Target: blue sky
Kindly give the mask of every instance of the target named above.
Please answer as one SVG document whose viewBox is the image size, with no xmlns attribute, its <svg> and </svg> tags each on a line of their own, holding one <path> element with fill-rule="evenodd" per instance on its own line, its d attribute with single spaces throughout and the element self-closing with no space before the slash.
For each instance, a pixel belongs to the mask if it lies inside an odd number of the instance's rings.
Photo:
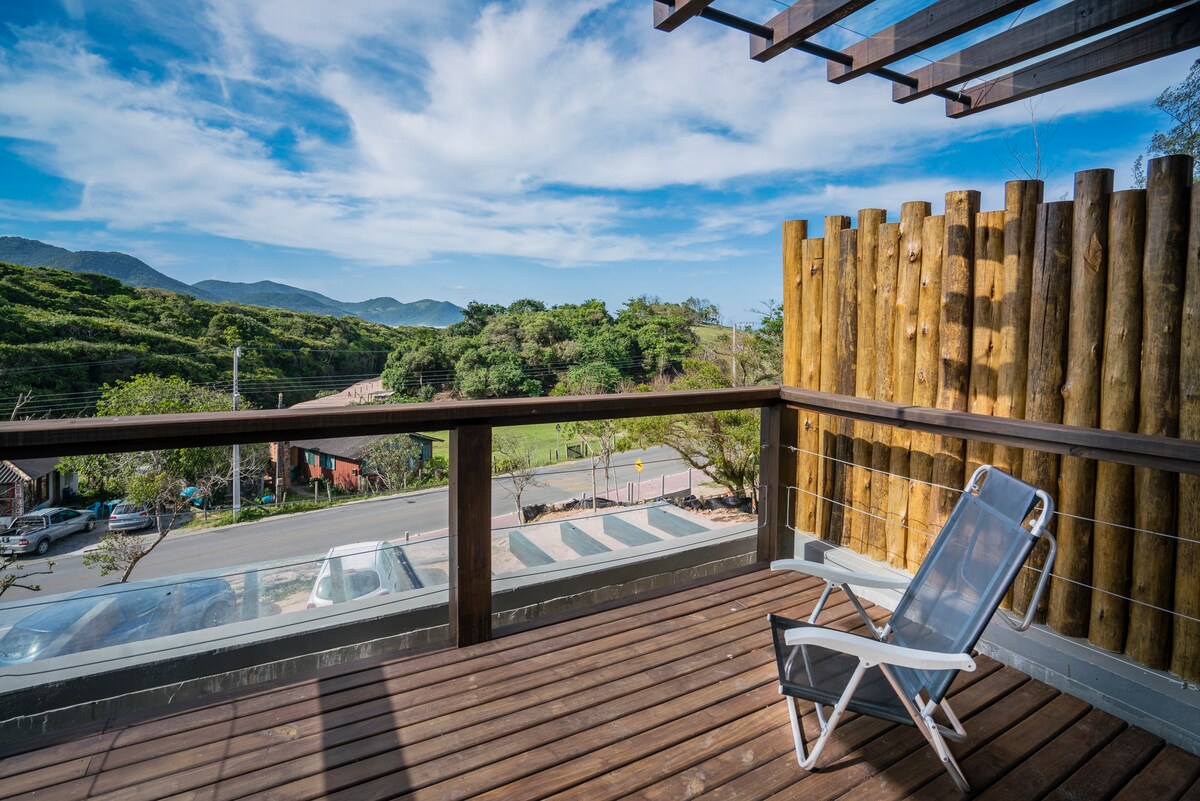
<svg viewBox="0 0 1200 801">
<path fill-rule="evenodd" d="M 1041 124 L 1048 200 L 1068 195 L 1075 170 L 1112 166 L 1119 189 L 1130 184 L 1130 164 L 1168 120 L 1150 107 L 1160 90 L 1184 77 L 1196 51 L 1173 57 L 965 120 L 947 120 L 940 99 L 893 105 L 889 83 L 869 77 L 836 87 L 825 80 L 825 63 L 794 51 L 763 65 L 748 59 L 746 36 L 699 19 L 668 35 L 652 30 L 650 0 L 514 0 L 510 2 L 399 0 L 191 0 L 187 2 L 6 0 L 0 7 L 0 234 L 31 237 L 74 250 L 124 250 L 181 281 L 275 279 L 351 301 L 379 296 L 507 303 L 524 296 L 559 304 L 598 297 L 615 309 L 633 295 L 710 298 L 728 320 L 749 321 L 764 301 L 781 298 L 779 222 L 806 217 L 815 236 L 823 217 L 878 205 L 895 217 L 903 200 L 930 200 L 939 214 L 945 191 L 980 189 L 986 209 L 1001 207 L 1004 181 L 1023 176 L 1013 154 L 1030 154 L 1031 117 Z M 823 35 L 822 42 L 839 48 L 904 16 L 923 2 L 882 2 Z M 723 0 L 718 7 L 762 22 L 782 9 L 776 0 Z M 1026 19 L 1062 1 L 1043 0 L 1023 12 Z"/>
</svg>

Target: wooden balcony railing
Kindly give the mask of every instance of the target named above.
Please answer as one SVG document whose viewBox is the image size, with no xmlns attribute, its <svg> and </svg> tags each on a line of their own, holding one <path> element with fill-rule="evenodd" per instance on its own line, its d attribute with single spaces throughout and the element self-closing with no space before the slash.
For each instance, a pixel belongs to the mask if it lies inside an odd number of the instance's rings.
<svg viewBox="0 0 1200 801">
<path fill-rule="evenodd" d="M 1179 472 L 1200 474 L 1200 442 L 1033 422 L 909 406 L 784 387 L 772 386 L 676 392 L 394 405 L 311 410 L 274 410 L 137 417 L 104 417 L 0 423 L 0 458 L 40 457 L 412 432 L 434 429 L 450 429 L 450 626 L 453 639 L 462 646 L 491 638 L 491 429 L 501 426 L 760 408 L 762 445 L 757 559 L 763 561 L 790 556 L 793 539 L 787 525 L 790 487 L 796 474 L 796 443 L 800 409 L 927 432 Z"/>
</svg>

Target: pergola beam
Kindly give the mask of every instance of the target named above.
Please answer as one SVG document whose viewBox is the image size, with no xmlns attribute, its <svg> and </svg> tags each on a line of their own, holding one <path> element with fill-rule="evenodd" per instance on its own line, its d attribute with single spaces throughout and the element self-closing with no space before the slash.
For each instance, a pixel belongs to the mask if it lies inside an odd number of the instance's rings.
<svg viewBox="0 0 1200 801">
<path fill-rule="evenodd" d="M 654 25 L 656 29 L 668 32 L 673 31 L 688 20 L 698 15 L 716 0 L 653 0 Z"/>
<path fill-rule="evenodd" d="M 1176 5 L 1179 0 L 1075 0 L 1069 4 L 1027 21 L 908 74 L 915 86 L 897 82 L 893 87 L 893 101 L 904 103 L 930 95 L 955 85 L 1088 38 Z"/>
<path fill-rule="evenodd" d="M 750 37 L 750 56 L 755 60 L 764 62 L 832 25 L 861 8 L 870 4 L 874 0 L 801 0 L 769 20 L 765 25 L 773 31 L 770 38 L 755 36 Z"/>
<path fill-rule="evenodd" d="M 1191 5 L 969 89 L 965 93 L 971 100 L 969 105 L 947 100 L 946 116 L 957 118 L 1023 99 L 1189 49 L 1200 45 L 1200 16 L 1195 5 Z"/>
<path fill-rule="evenodd" d="M 850 65 L 831 61 L 828 65 L 828 79 L 835 83 L 841 83 L 873 71 L 895 61 L 921 51 L 1004 16 L 1009 13 L 1031 4 L 1035 0 L 940 0 L 901 21 L 843 50 L 843 54 L 853 59 Z"/>
</svg>

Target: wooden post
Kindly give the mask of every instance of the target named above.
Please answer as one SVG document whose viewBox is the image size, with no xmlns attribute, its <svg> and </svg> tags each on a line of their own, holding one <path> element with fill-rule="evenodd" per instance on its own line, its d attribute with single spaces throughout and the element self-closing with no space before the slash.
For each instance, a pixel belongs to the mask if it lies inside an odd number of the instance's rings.
<svg viewBox="0 0 1200 801">
<path fill-rule="evenodd" d="M 1078 172 L 1075 177 L 1073 221 L 1070 313 L 1066 381 L 1064 387 L 1063 423 L 1093 428 L 1099 425 L 1100 381 L 1107 282 L 1109 207 L 1113 184 L 1113 171 L 1104 169 Z M 1058 552 L 1050 594 L 1048 625 L 1071 637 L 1086 637 L 1090 614 L 1090 586 L 1092 582 L 1092 525 L 1090 521 L 1095 505 L 1096 461 L 1066 456 L 1060 461 L 1060 486 L 1057 508 L 1064 513 L 1057 525 Z"/>
<path fill-rule="evenodd" d="M 1111 195 L 1109 234 L 1109 256 L 1099 426 L 1104 429 L 1133 432 L 1137 430 L 1142 337 L 1142 271 L 1145 236 L 1145 190 L 1128 190 Z M 1093 644 L 1114 652 L 1124 651 L 1130 586 L 1134 515 L 1132 466 L 1104 461 L 1097 464 L 1093 568 L 1091 609 L 1088 637 Z"/>
<path fill-rule="evenodd" d="M 1042 202 L 1043 186 L 1042 181 L 1011 181 L 1006 184 L 1003 280 L 1004 291 L 1000 309 L 1000 354 L 998 359 L 997 394 L 993 415 L 1024 420 L 1030 323 L 1030 303 L 1038 205 Z M 1022 457 L 1020 449 L 997 444 L 993 449 L 991 464 L 1019 478 Z"/>
<path fill-rule="evenodd" d="M 767 563 L 777 559 L 790 558 L 794 555 L 795 536 L 789 531 L 787 519 L 790 477 L 796 476 L 796 452 L 787 446 L 798 440 L 798 411 L 778 403 L 760 409 L 760 441 L 762 445 L 760 464 L 758 519 L 758 532 L 756 552 L 757 561 Z"/>
<path fill-rule="evenodd" d="M 802 362 L 803 280 L 803 243 L 807 235 L 807 220 L 790 220 L 784 222 L 782 228 L 783 278 L 783 294 L 782 309 L 783 317 L 781 382 L 788 386 L 801 386 Z M 791 506 L 784 515 L 784 521 L 794 522 L 799 519 L 803 501 L 798 491 L 791 499 Z M 792 464 L 796 466 L 796 472 L 787 478 L 787 483 L 795 483 L 798 487 L 802 479 L 795 451 L 791 451 Z M 786 445 L 799 446 L 798 439 L 786 441 Z"/>
<path fill-rule="evenodd" d="M 1200 680 L 1200 622 L 1200 564 L 1200 476 L 1184 474 L 1179 477 L 1179 507 L 1177 531 L 1180 537 L 1176 545 L 1176 563 L 1173 641 L 1171 671 L 1185 680 L 1194 683 Z M 1192 191 L 1183 312 L 1181 329 L 1180 394 L 1180 416 L 1179 437 L 1200 441 L 1200 192 L 1194 186 Z"/>
<path fill-rule="evenodd" d="M 802 338 L 800 387 L 807 389 L 820 390 L 824 243 L 822 239 L 807 239 L 802 244 Z M 821 472 L 819 414 L 804 410 L 800 419 L 798 481 L 799 510 L 796 524 L 797 530 L 819 536 L 818 517 Z"/>
<path fill-rule="evenodd" d="M 874 398 L 877 354 L 876 327 L 876 298 L 877 282 L 875 266 L 879 247 L 879 228 L 886 218 L 886 211 L 879 209 L 862 209 L 858 216 L 858 297 L 856 379 L 855 396 L 862 398 Z M 850 516 L 850 546 L 859 553 L 868 553 L 868 535 L 871 519 L 866 513 L 870 506 L 871 487 L 875 478 L 865 467 L 870 464 L 871 443 L 875 426 L 857 420 L 853 424 L 853 461 L 856 466 L 852 472 L 852 506 L 854 511 Z"/>
<path fill-rule="evenodd" d="M 836 350 L 837 378 L 834 391 L 841 395 L 854 396 L 856 384 L 856 367 L 858 297 L 857 230 L 845 229 L 840 232 L 838 281 L 839 285 L 839 303 Z M 851 500 L 850 471 L 847 467 L 853 456 L 853 424 L 850 419 L 835 417 L 837 470 L 835 478 L 829 540 L 845 545 L 849 544 L 849 516 L 847 506 Z"/>
<path fill-rule="evenodd" d="M 1030 317 L 1031 325 L 1026 400 L 1026 420 L 1061 423 L 1063 403 L 1061 391 L 1064 384 L 1070 291 L 1071 243 L 1073 203 L 1065 201 L 1039 205 L 1032 284 Z M 1022 470 L 1023 480 L 1050 493 L 1052 497 L 1057 496 L 1058 456 L 1048 452 L 1028 450 L 1023 453 Z M 1039 544 L 1029 559 L 1029 565 L 1019 575 L 1014 589 L 1013 608 L 1022 615 L 1028 607 L 1048 549 Z"/>
<path fill-rule="evenodd" d="M 803 291 L 802 276 L 803 243 L 807 234 L 807 220 L 790 220 L 784 222 L 782 228 L 783 244 L 783 284 L 782 381 L 784 385 L 800 387 L 802 349 L 802 295 Z"/>
<path fill-rule="evenodd" d="M 945 216 L 927 216 L 923 223 L 921 281 L 918 305 L 918 326 L 913 393 L 913 405 L 932 407 L 936 399 L 939 349 L 939 328 L 941 305 L 941 286 L 945 225 Z M 907 570 L 916 572 L 935 536 L 930 518 L 931 489 L 927 482 L 932 480 L 935 435 L 924 432 L 913 432 L 911 437 L 910 466 L 911 483 L 908 510 L 908 527 L 905 559 Z"/>
<path fill-rule="evenodd" d="M 826 216 L 824 224 L 824 263 L 828 266 L 822 284 L 822 319 L 820 390 L 824 392 L 836 392 L 840 367 L 837 363 L 837 340 L 840 293 L 838 272 L 840 265 L 840 232 L 850 226 L 849 216 Z M 840 532 L 831 532 L 830 525 L 836 470 L 836 418 L 830 415 L 820 415 L 820 496 L 818 508 L 817 535 L 832 541 L 840 541 Z"/>
<path fill-rule="evenodd" d="M 947 192 L 941 316 L 939 324 L 940 354 L 937 408 L 966 411 L 969 384 L 973 303 L 972 270 L 974 251 L 975 218 L 979 208 L 980 194 L 976 191 Z M 959 496 L 958 490 L 964 483 L 964 443 L 961 439 L 939 435 L 936 441 L 933 475 L 934 486 L 931 503 L 933 530 L 940 530 Z"/>
<path fill-rule="evenodd" d="M 894 402 L 912 404 L 916 364 L 916 350 L 922 257 L 922 226 L 931 209 L 929 202 L 913 202 L 904 203 L 901 210 L 899 256 L 893 330 L 893 348 Z M 885 538 L 886 558 L 890 565 L 905 567 L 907 535 L 911 433 L 905 429 L 897 428 L 893 429 L 888 471 L 891 475 L 888 484 Z"/>
<path fill-rule="evenodd" d="M 876 326 L 873 334 L 876 340 L 875 400 L 892 401 L 895 395 L 894 350 L 892 340 L 895 326 L 897 282 L 900 256 L 900 224 L 886 224 L 879 227 L 878 257 L 876 263 Z M 885 514 L 887 505 L 888 475 L 893 428 L 876 424 L 871 445 L 871 465 L 874 471 L 870 487 L 868 553 L 873 558 L 881 561 L 888 559 Z"/>
<path fill-rule="evenodd" d="M 1004 239 L 1004 211 L 995 211 L 976 214 L 975 257 L 974 261 L 971 357 L 967 408 L 970 412 L 992 415 L 995 403 L 1000 342 L 1000 302 L 1005 290 L 1003 283 Z M 965 473 L 968 477 L 979 466 L 991 463 L 993 447 L 990 443 L 974 440 L 966 442 L 966 462 Z"/>
<path fill-rule="evenodd" d="M 1179 436 L 1179 371 L 1181 351 L 1180 337 L 1193 164 L 1190 156 L 1169 156 L 1148 162 L 1146 244 L 1143 271 L 1143 342 L 1140 392 L 1139 433 L 1175 437 Z M 1161 535 L 1175 532 L 1177 478 L 1169 472 L 1135 467 L 1135 525 L 1139 529 L 1134 538 L 1130 625 L 1125 652 L 1132 658 L 1152 668 L 1161 669 L 1169 665 L 1171 624 L 1166 611 L 1173 602 L 1175 541 Z"/>
<path fill-rule="evenodd" d="M 492 431 L 490 425 L 465 425 L 450 430 L 449 543 L 449 623 L 451 639 L 460 647 L 491 640 L 491 477 Z"/>
</svg>

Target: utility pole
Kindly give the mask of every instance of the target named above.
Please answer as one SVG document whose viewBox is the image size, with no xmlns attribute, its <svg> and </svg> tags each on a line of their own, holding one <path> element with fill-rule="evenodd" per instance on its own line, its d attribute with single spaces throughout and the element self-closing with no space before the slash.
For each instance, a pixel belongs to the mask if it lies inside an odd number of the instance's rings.
<svg viewBox="0 0 1200 801">
<path fill-rule="evenodd" d="M 232 451 L 232 462 L 233 484 L 232 506 L 235 520 L 241 505 L 241 499 L 240 480 L 241 476 L 240 461 L 240 444 L 234 444 Z M 239 401 L 238 380 L 238 372 L 240 353 L 240 346 L 235 346 L 233 358 L 233 371 L 232 402 L 234 411 L 238 410 Z"/>
<path fill-rule="evenodd" d="M 732 337 L 731 354 L 731 386 L 737 386 L 736 365 L 737 335 L 737 323 L 731 320 Z"/>
<path fill-rule="evenodd" d="M 284 442 L 277 442 L 275 445 L 275 465 L 273 491 L 275 504 L 277 508 L 281 503 L 280 478 L 280 465 L 283 458 L 284 446 Z M 278 392 L 277 409 L 283 409 L 283 392 Z"/>
</svg>

